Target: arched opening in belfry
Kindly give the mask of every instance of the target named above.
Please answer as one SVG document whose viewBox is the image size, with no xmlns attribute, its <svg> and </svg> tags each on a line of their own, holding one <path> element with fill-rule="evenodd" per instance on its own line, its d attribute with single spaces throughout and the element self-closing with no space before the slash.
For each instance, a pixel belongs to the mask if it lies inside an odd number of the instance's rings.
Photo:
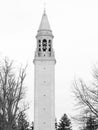
<svg viewBox="0 0 98 130">
<path fill-rule="evenodd" d="M 42 47 L 43 51 L 46 51 L 47 49 L 47 40 L 45 39 L 43 39 L 42 43 Z"/>
<path fill-rule="evenodd" d="M 51 40 L 49 40 L 48 43 L 48 51 L 51 52 Z"/>
<path fill-rule="evenodd" d="M 38 40 L 38 49 L 40 53 L 41 50 L 41 40 Z"/>
</svg>

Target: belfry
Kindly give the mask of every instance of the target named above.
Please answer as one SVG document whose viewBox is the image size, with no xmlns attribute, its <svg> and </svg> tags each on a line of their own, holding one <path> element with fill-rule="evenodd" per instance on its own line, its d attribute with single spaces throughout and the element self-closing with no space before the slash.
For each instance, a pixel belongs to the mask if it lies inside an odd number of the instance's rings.
<svg viewBox="0 0 98 130">
<path fill-rule="evenodd" d="M 53 47 L 53 36 L 52 31 L 50 27 L 46 12 L 44 11 L 43 15 L 42 16 L 41 22 L 37 33 L 36 40 L 37 38 L 37 43 L 34 60 L 34 130 L 55 130 L 55 64 L 56 62 Z"/>
</svg>

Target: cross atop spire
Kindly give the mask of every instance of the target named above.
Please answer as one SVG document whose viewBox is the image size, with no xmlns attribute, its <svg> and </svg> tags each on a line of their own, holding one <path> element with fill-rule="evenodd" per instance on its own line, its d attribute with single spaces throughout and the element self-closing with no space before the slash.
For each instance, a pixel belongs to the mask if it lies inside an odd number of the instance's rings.
<svg viewBox="0 0 98 130">
<path fill-rule="evenodd" d="M 48 19 L 45 8 L 44 11 L 41 21 L 39 28 L 38 32 L 39 31 L 47 30 L 51 31 L 50 25 Z"/>
<path fill-rule="evenodd" d="M 44 2 L 44 14 L 46 11 L 46 2 Z"/>
</svg>

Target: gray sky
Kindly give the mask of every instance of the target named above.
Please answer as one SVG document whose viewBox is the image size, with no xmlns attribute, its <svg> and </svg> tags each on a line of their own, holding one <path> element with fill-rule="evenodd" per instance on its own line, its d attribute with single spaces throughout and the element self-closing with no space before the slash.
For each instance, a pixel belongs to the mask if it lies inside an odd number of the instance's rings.
<svg viewBox="0 0 98 130">
<path fill-rule="evenodd" d="M 27 90 L 27 94 L 25 100 L 29 102 L 31 108 L 28 111 L 29 120 L 33 121 L 33 103 L 34 75 L 33 77 L 34 71 L 34 67 L 33 63 L 34 53 L 36 46 L 36 38 L 35 38 L 40 23 L 44 8 L 44 2 L 46 2 L 46 11 L 50 24 L 52 30 L 54 35 L 54 42 L 53 40 L 54 46 L 55 54 L 57 62 L 55 67 L 56 72 L 55 79 L 56 113 L 56 117 L 59 119 L 65 112 L 70 116 L 75 112 L 74 107 L 74 102 L 72 94 L 72 83 L 75 77 L 81 77 L 85 80 L 90 80 L 93 66 L 95 64 L 98 62 L 98 0 L 1 0 L 0 3 L 0 57 L 8 56 L 10 59 L 14 59 L 15 62 L 18 66 L 22 64 L 24 67 L 27 63 L 28 65 L 26 82 Z"/>
</svg>

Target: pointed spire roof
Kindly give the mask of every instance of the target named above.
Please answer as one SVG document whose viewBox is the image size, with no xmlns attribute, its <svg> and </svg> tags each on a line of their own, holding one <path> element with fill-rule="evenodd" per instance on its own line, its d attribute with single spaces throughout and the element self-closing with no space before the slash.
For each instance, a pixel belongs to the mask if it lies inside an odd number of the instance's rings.
<svg viewBox="0 0 98 130">
<path fill-rule="evenodd" d="M 50 30 L 51 31 L 50 25 L 48 19 L 45 9 L 44 12 L 42 16 L 41 22 L 39 28 L 38 32 L 39 31 L 44 30 Z"/>
</svg>

